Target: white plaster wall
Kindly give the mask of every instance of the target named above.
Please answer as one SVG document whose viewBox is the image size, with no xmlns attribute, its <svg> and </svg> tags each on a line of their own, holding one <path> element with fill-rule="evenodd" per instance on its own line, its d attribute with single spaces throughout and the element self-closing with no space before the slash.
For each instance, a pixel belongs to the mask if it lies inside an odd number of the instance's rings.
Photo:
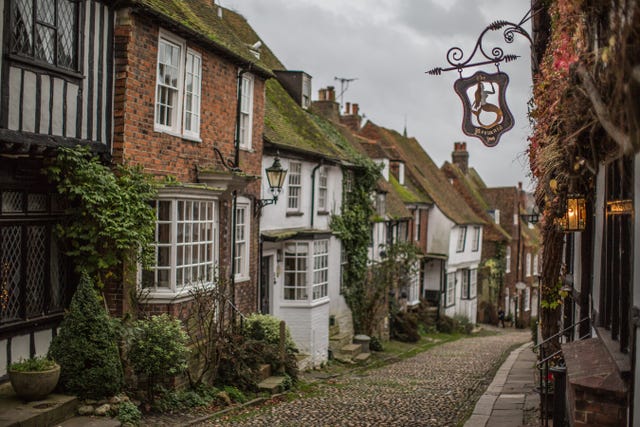
<svg viewBox="0 0 640 427">
<path fill-rule="evenodd" d="M 449 244 L 449 251 L 448 249 L 449 256 L 448 263 L 450 266 L 457 265 L 477 264 L 480 262 L 482 250 L 482 227 L 480 227 L 480 242 L 478 251 L 473 251 L 472 248 L 474 229 L 473 225 L 466 226 L 466 239 L 463 252 L 457 252 L 457 246 L 458 238 L 463 227 L 457 226 L 453 227 Z"/>
<path fill-rule="evenodd" d="M 605 206 L 604 202 L 605 196 L 605 169 L 604 165 L 600 165 L 596 179 L 596 195 L 594 207 L 595 214 L 594 231 L 593 273 L 592 294 L 592 308 L 599 311 L 600 299 L 601 262 L 603 239 L 604 217 Z"/>
<path fill-rule="evenodd" d="M 263 207 L 260 223 L 261 230 L 274 230 L 292 228 L 311 228 L 311 221 L 312 171 L 319 164 L 314 162 L 294 160 L 281 156 L 281 163 L 283 168 L 289 170 L 291 162 L 302 162 L 301 175 L 301 195 L 299 212 L 303 215 L 293 215 L 287 216 L 288 194 L 288 175 L 285 180 L 285 184 L 276 204 Z M 340 214 L 342 198 L 342 171 L 340 167 L 324 165 L 327 169 L 327 208 L 331 214 Z M 330 215 L 318 215 L 317 191 L 318 181 L 318 169 L 315 173 L 316 190 L 315 195 L 315 211 L 313 217 L 313 229 L 329 229 Z M 261 198 L 270 199 L 272 196 L 269 190 L 265 169 L 273 164 L 274 157 L 265 155 L 262 160 Z"/>
<path fill-rule="evenodd" d="M 8 342 L 5 338 L 4 340 L 0 340 L 0 377 L 1 377 L 7 374 L 8 361 L 7 358 L 7 348 Z"/>
<path fill-rule="evenodd" d="M 329 301 L 327 299 L 322 303 L 312 307 L 280 307 L 281 318 L 288 324 L 293 339 L 301 353 L 308 354 L 311 356 L 311 362 L 313 366 L 317 366 L 324 362 L 328 359 L 329 337 L 328 316 L 329 318 Z"/>
<path fill-rule="evenodd" d="M 329 283 L 328 292 L 330 303 L 329 314 L 335 316 L 336 321 L 339 326 L 341 333 L 353 334 L 353 328 L 351 312 L 344 298 L 340 293 L 340 284 L 341 276 L 340 272 L 341 266 L 341 241 L 333 236 L 330 240 L 329 255 Z"/>
<path fill-rule="evenodd" d="M 381 173 L 383 177 L 386 181 L 389 181 L 390 167 L 390 163 L 389 159 L 386 158 L 382 159 L 373 159 L 376 164 L 382 165 L 382 168 Z"/>
<path fill-rule="evenodd" d="M 451 220 L 446 217 L 438 207 L 434 205 L 429 211 L 427 237 L 427 253 L 445 254 L 449 254 L 449 243 L 451 230 L 455 224 Z"/>
<path fill-rule="evenodd" d="M 432 260 L 425 263 L 424 285 L 424 289 L 433 290 L 440 290 L 441 284 L 440 285 L 441 277 L 441 260 Z"/>
</svg>

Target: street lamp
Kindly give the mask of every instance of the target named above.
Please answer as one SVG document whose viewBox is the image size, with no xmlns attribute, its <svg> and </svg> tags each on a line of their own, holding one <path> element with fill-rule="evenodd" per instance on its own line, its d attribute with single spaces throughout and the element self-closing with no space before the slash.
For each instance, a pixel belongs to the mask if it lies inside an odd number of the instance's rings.
<svg viewBox="0 0 640 427">
<path fill-rule="evenodd" d="M 273 164 L 265 170 L 270 192 L 272 195 L 272 199 L 257 199 L 255 205 L 255 211 L 256 215 L 264 206 L 277 203 L 278 197 L 283 187 L 288 170 L 282 168 L 278 154 L 276 154 Z"/>
<path fill-rule="evenodd" d="M 534 206 L 530 213 L 522 214 L 520 215 L 523 220 L 530 224 L 536 224 L 539 222 L 539 218 L 540 214 L 537 209 L 538 208 Z"/>
</svg>

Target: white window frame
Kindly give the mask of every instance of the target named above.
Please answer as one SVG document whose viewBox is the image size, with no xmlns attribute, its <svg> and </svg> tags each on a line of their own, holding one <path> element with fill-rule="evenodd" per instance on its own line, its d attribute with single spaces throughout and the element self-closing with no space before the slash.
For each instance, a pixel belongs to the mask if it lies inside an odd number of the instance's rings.
<svg viewBox="0 0 640 427">
<path fill-rule="evenodd" d="M 470 269 L 469 272 L 469 299 L 473 299 L 477 297 L 477 269 Z"/>
<path fill-rule="evenodd" d="M 531 270 L 532 258 L 531 253 L 526 253 L 525 260 L 526 268 L 525 266 L 526 273 L 526 277 L 530 277 L 531 275 Z"/>
<path fill-rule="evenodd" d="M 495 224 L 500 224 L 500 210 L 495 208 L 494 215 Z"/>
<path fill-rule="evenodd" d="M 156 225 L 154 249 L 156 262 L 154 266 L 142 273 L 142 284 L 149 292 L 150 302 L 164 302 L 180 297 L 189 297 L 189 290 L 195 286 L 215 286 L 219 255 L 218 216 L 219 207 L 217 198 L 199 194 L 161 194 L 155 199 L 156 213 Z M 160 270 L 166 272 L 165 286 L 158 286 Z M 196 280 L 192 281 L 185 278 L 185 273 L 190 269 L 189 275 L 193 275 L 193 268 L 197 269 Z M 165 253 L 163 265 L 158 266 L 158 259 L 163 248 Z M 167 217 L 161 217 L 161 204 L 167 208 Z M 169 236 L 165 242 L 159 242 L 161 233 Z M 152 275 L 152 283 L 144 282 Z M 198 258 L 197 262 L 192 262 L 194 255 Z M 197 210 L 198 219 L 194 219 L 194 214 Z"/>
<path fill-rule="evenodd" d="M 480 239 L 481 229 L 479 226 L 475 226 L 474 229 L 474 235 L 472 245 L 472 251 L 474 252 L 478 252 L 480 248 Z"/>
<path fill-rule="evenodd" d="M 450 273 L 447 273 L 446 278 L 445 304 L 445 307 L 450 307 L 455 305 L 455 297 L 456 279 L 456 275 L 455 271 Z"/>
<path fill-rule="evenodd" d="M 156 77 L 154 111 L 154 131 L 181 137 L 200 142 L 201 114 L 202 64 L 202 55 L 191 48 L 187 48 L 185 39 L 177 36 L 163 29 L 159 29 L 156 64 Z M 160 82 L 159 75 L 163 42 L 179 49 L 177 66 L 178 70 L 177 85 L 172 89 L 176 91 L 175 105 L 172 107 L 171 122 L 170 126 L 160 122 L 159 107 L 159 90 L 161 85 L 166 86 Z M 198 81 L 194 91 L 190 92 L 192 101 L 191 106 L 187 106 L 186 80 L 188 75 L 197 77 Z M 196 119 L 195 125 L 190 129 L 185 128 L 187 114 L 192 114 Z M 198 66 L 187 73 L 187 62 L 189 58 L 197 59 Z"/>
<path fill-rule="evenodd" d="M 327 211 L 328 197 L 328 171 L 327 167 L 321 167 L 318 172 L 318 211 L 324 212 Z"/>
<path fill-rule="evenodd" d="M 461 253 L 459 252 L 464 252 L 465 248 L 466 237 L 467 231 L 467 227 L 465 226 L 460 226 L 458 231 L 458 236 L 456 248 L 456 252 Z"/>
<path fill-rule="evenodd" d="M 511 271 L 511 246 L 507 246 L 505 252 L 505 273 L 510 273 Z"/>
<path fill-rule="evenodd" d="M 346 286 L 345 277 L 345 273 L 348 263 L 348 259 L 347 252 L 343 243 L 341 241 L 340 269 L 340 294 L 343 294 Z"/>
<path fill-rule="evenodd" d="M 420 209 L 417 208 L 414 213 L 414 239 L 415 241 L 419 241 L 420 239 L 421 225 L 420 221 L 421 217 L 421 213 Z"/>
<path fill-rule="evenodd" d="M 311 106 L 311 98 L 312 94 L 311 83 L 311 78 L 303 74 L 302 79 L 302 86 L 301 103 L 301 107 L 306 110 Z"/>
<path fill-rule="evenodd" d="M 186 54 L 184 96 L 183 135 L 189 139 L 200 140 L 201 110 L 202 67 L 202 56 L 197 52 L 189 48 Z M 192 129 L 187 129 L 187 117 L 190 113 L 191 117 Z M 187 83 L 190 76 L 192 79 L 192 90 L 189 91 Z M 191 58 L 192 64 L 192 70 L 189 69 L 189 62 Z M 191 94 L 191 106 L 187 101 Z M 193 65 L 197 62 L 198 66 Z"/>
<path fill-rule="evenodd" d="M 242 86 L 240 104 L 240 116 L 238 126 L 240 126 L 239 135 L 239 147 L 244 150 L 252 150 L 252 136 L 253 114 L 254 82 L 254 78 L 252 74 L 244 73 L 240 83 Z"/>
<path fill-rule="evenodd" d="M 289 162 L 288 183 L 287 211 L 293 211 L 297 212 L 301 210 L 302 190 L 302 162 Z"/>
<path fill-rule="evenodd" d="M 316 301 L 328 297 L 329 265 L 329 241 L 325 239 L 326 240 L 318 240 L 313 242 L 313 279 L 311 296 L 312 294 L 312 301 Z"/>
<path fill-rule="evenodd" d="M 181 136 L 183 98 L 184 74 L 186 44 L 185 40 L 170 33 L 160 28 L 157 47 L 158 51 L 156 61 L 156 78 L 155 91 L 154 114 L 154 131 L 163 132 L 179 136 Z M 159 92 L 160 86 L 168 86 L 160 82 L 160 71 L 161 59 L 164 49 L 162 48 L 163 44 L 171 45 L 179 49 L 177 68 L 178 70 L 177 85 L 173 90 L 177 92 L 175 104 L 172 108 L 172 114 L 171 116 L 172 124 L 168 125 L 160 122 L 159 109 Z"/>
<path fill-rule="evenodd" d="M 524 291 L 523 294 L 523 299 L 524 311 L 530 311 L 530 305 L 531 291 L 530 287 L 527 286 Z"/>
<path fill-rule="evenodd" d="M 238 198 L 236 202 L 235 245 L 236 243 L 234 265 L 235 281 L 244 281 L 250 279 L 249 270 L 250 248 L 251 235 L 250 232 L 251 228 L 250 219 L 251 219 L 250 210 L 250 202 L 244 198 Z"/>
<path fill-rule="evenodd" d="M 464 269 L 462 270 L 461 271 L 461 299 L 468 299 L 470 298 L 469 293 L 469 282 L 470 278 L 468 269 Z"/>
<path fill-rule="evenodd" d="M 534 276 L 538 276 L 539 274 L 539 255 L 536 253 L 533 258 L 533 274 Z"/>
<path fill-rule="evenodd" d="M 310 241 L 289 241 L 285 243 L 284 254 L 284 279 L 282 300 L 287 303 L 314 303 L 328 298 L 329 264 L 329 239 Z M 287 296 L 289 289 L 292 293 L 293 298 Z M 291 264 L 288 260 L 293 260 L 293 268 L 288 268 Z M 295 252 L 288 251 L 287 248 L 294 248 Z M 306 253 L 298 249 L 305 247 Z M 293 277 L 292 283 L 287 281 Z"/>
</svg>

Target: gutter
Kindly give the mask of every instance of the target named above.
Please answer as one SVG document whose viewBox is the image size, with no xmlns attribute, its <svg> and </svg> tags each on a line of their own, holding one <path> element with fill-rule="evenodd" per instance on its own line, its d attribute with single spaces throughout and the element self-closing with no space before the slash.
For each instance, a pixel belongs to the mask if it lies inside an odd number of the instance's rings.
<svg viewBox="0 0 640 427">
<path fill-rule="evenodd" d="M 311 202 L 310 224 L 310 228 L 313 229 L 314 223 L 315 201 L 315 179 L 316 171 L 324 164 L 324 160 L 320 159 L 319 163 L 316 165 L 312 171 L 311 176 L 312 181 Z"/>
</svg>

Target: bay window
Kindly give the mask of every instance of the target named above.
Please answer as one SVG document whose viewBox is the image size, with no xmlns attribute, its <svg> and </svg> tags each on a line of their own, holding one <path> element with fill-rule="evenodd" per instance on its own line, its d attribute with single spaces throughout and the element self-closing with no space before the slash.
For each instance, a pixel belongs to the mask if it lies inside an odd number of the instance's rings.
<svg viewBox="0 0 640 427">
<path fill-rule="evenodd" d="M 284 300 L 289 301 L 312 302 L 328 296 L 328 281 L 329 265 L 328 261 L 329 247 L 328 239 L 309 242 L 289 242 L 285 245 L 284 254 Z"/>
<path fill-rule="evenodd" d="M 178 293 L 193 285 L 208 285 L 214 282 L 217 263 L 217 201 L 213 200 L 182 198 L 168 198 L 161 198 L 153 203 L 156 211 L 156 241 L 154 245 L 156 257 L 155 265 L 150 269 L 143 272 L 142 283 L 143 288 L 164 293 Z"/>
</svg>

